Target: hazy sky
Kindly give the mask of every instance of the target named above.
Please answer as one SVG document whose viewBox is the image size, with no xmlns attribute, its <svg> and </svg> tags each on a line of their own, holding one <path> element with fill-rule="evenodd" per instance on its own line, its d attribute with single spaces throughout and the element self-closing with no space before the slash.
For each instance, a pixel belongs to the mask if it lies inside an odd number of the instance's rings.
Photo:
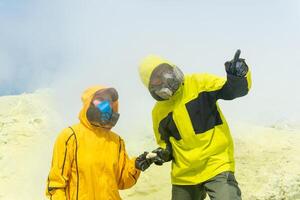
<svg viewBox="0 0 300 200">
<path fill-rule="evenodd" d="M 103 84 L 116 87 L 120 94 L 121 117 L 120 128 L 128 127 L 138 123 L 141 127 L 149 125 L 151 107 L 154 102 L 138 78 L 137 67 L 139 61 L 148 54 L 157 54 L 170 60 L 179 66 L 186 73 L 207 72 L 224 76 L 225 72 L 223 63 L 231 58 L 238 47 L 242 50 L 242 55 L 250 66 L 253 76 L 253 87 L 249 96 L 230 102 L 221 102 L 226 117 L 268 123 L 283 119 L 290 119 L 298 121 L 300 114 L 299 76 L 300 72 L 300 0 L 271 0 L 223 1 L 135 0 L 118 1 L 90 0 L 53 0 L 49 1 L 35 0 L 0 0 L 0 95 L 17 94 L 47 87 L 54 88 L 60 96 L 61 111 L 66 117 L 66 121 L 75 121 L 80 105 L 80 93 L 90 84 Z"/>
</svg>

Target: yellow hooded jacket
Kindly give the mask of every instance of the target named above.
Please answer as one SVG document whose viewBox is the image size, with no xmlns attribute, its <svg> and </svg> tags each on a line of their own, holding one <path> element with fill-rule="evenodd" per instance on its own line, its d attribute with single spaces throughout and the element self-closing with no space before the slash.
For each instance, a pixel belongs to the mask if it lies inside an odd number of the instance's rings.
<svg viewBox="0 0 300 200">
<path fill-rule="evenodd" d="M 126 152 L 124 142 L 119 136 L 111 131 L 93 126 L 87 121 L 86 113 L 95 92 L 105 87 L 97 86 L 85 91 L 82 97 L 83 107 L 79 115 L 80 123 L 65 129 L 60 133 L 55 143 L 51 168 L 48 178 L 46 193 L 48 197 L 52 200 L 117 200 L 121 199 L 118 190 L 129 188 L 135 184 L 140 174 L 139 170 L 135 168 L 135 159 L 129 159 Z"/>
<path fill-rule="evenodd" d="M 228 125 L 217 103 L 218 99 L 230 100 L 247 94 L 251 86 L 251 75 L 249 71 L 245 77 L 238 77 L 227 74 L 227 79 L 209 74 L 195 74 L 185 75 L 183 84 L 169 100 L 157 102 L 152 111 L 153 127 L 156 140 L 159 146 L 166 149 L 167 143 L 172 145 L 172 170 L 171 174 L 172 184 L 181 185 L 193 185 L 201 183 L 211 178 L 224 171 L 235 171 L 234 148 L 232 139 Z M 169 62 L 156 56 L 149 56 L 144 59 L 140 65 L 139 72 L 144 85 L 148 88 L 150 77 L 153 70 L 160 64 L 165 63 L 175 66 Z"/>
</svg>

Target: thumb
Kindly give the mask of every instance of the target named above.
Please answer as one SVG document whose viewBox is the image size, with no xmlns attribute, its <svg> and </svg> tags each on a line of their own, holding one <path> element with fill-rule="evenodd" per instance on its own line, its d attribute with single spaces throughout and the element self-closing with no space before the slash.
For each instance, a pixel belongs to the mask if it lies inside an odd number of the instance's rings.
<svg viewBox="0 0 300 200">
<path fill-rule="evenodd" d="M 231 66 L 231 62 L 230 61 L 226 61 L 228 62 L 224 62 L 226 63 L 224 64 L 226 68 L 229 68 Z"/>
</svg>

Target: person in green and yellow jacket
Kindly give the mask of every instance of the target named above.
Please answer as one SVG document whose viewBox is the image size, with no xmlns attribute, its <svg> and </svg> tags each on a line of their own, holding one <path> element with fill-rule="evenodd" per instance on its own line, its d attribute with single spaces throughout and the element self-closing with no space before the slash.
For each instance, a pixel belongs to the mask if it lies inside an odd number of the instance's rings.
<svg viewBox="0 0 300 200">
<path fill-rule="evenodd" d="M 234 146 L 228 125 L 218 104 L 218 99 L 231 100 L 246 95 L 251 87 L 251 73 L 244 59 L 240 58 L 240 50 L 238 50 L 232 60 L 225 63 L 225 67 L 227 74 L 227 78 L 205 73 L 184 74 L 177 66 L 166 60 L 157 56 L 151 55 L 143 59 L 139 67 L 139 73 L 142 81 L 149 91 L 152 97 L 157 101 L 152 111 L 153 127 L 157 143 L 159 147 L 150 153 L 155 164 L 161 165 L 165 162 L 172 161 L 171 181 L 172 183 L 172 200 L 202 200 L 208 195 L 213 200 L 241 200 L 241 192 L 234 175 L 235 168 L 234 151 Z"/>
<path fill-rule="evenodd" d="M 47 184 L 46 195 L 52 200 L 120 200 L 119 190 L 130 188 L 136 183 L 142 169 L 142 172 L 149 167 L 151 163 L 146 158 L 146 153 L 141 154 L 138 158 L 129 158 L 125 149 L 125 144 L 122 138 L 111 130 L 117 122 L 119 117 L 118 108 L 118 92 L 113 88 L 109 88 L 101 86 L 94 86 L 87 89 L 82 96 L 83 107 L 79 115 L 80 122 L 63 130 L 57 138 L 54 146 L 52 162 Z"/>
</svg>

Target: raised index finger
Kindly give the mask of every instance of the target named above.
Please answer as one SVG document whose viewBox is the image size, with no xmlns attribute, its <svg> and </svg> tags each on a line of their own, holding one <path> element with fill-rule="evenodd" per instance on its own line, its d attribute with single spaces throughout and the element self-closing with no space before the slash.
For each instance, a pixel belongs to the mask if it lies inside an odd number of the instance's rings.
<svg viewBox="0 0 300 200">
<path fill-rule="evenodd" d="M 241 51 L 242 50 L 238 49 L 235 54 L 234 57 L 233 61 L 236 62 L 237 62 L 241 53 Z"/>
</svg>

